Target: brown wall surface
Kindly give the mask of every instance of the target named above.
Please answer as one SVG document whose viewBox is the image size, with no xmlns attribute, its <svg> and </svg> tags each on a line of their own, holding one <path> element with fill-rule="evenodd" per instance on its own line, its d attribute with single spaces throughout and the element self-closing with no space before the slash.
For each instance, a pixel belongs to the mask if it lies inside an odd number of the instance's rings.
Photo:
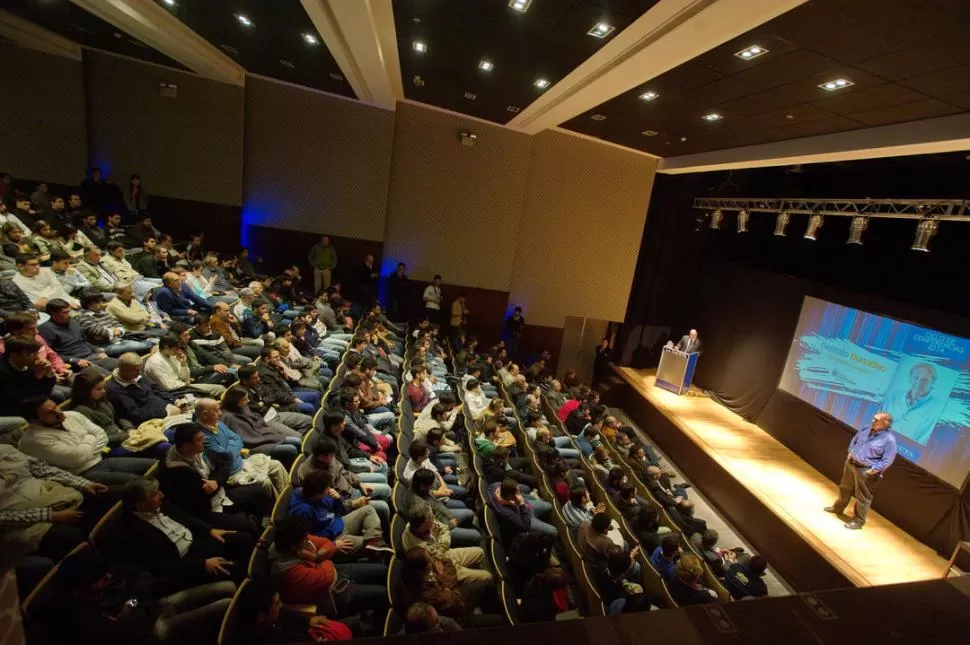
<svg viewBox="0 0 970 645">
<path fill-rule="evenodd" d="M 101 166 L 114 182 L 124 187 L 131 172 L 140 174 L 149 197 L 153 195 L 237 206 L 242 204 L 243 132 L 243 88 L 204 79 L 194 75 L 85 49 L 84 54 L 84 78 L 88 109 L 89 157 L 93 165 Z M 178 87 L 178 98 L 162 98 L 159 92 L 159 83 L 175 83 Z"/>
<path fill-rule="evenodd" d="M 528 323 L 562 328 L 566 315 L 618 321 L 624 318 L 657 164 L 656 159 L 556 131 L 545 131 L 534 137 L 526 197 L 519 230 L 510 291 L 510 304 L 523 306 Z"/>
<path fill-rule="evenodd" d="M 84 178 L 87 153 L 82 63 L 67 58 L 42 53 L 0 41 L 0 59 L 3 71 L 0 75 L 0 170 L 10 173 L 15 178 L 37 179 L 62 184 L 76 184 Z"/>
<path fill-rule="evenodd" d="M 437 273 L 441 274 L 445 283 L 505 291 L 509 289 L 513 255 L 528 174 L 529 156 L 532 138 L 527 135 L 459 116 L 400 102 L 397 107 L 385 243 L 385 273 L 392 271 L 395 262 L 405 261 L 415 279 L 429 280 Z M 458 141 L 458 131 L 466 128 L 479 136 L 474 148 L 463 147 Z"/>
<path fill-rule="evenodd" d="M 249 224 L 366 240 L 382 240 L 384 236 L 388 177 L 390 169 L 394 122 L 393 112 L 315 91 L 250 76 L 247 80 L 245 128 L 246 135 L 245 184 L 246 219 Z"/>
</svg>

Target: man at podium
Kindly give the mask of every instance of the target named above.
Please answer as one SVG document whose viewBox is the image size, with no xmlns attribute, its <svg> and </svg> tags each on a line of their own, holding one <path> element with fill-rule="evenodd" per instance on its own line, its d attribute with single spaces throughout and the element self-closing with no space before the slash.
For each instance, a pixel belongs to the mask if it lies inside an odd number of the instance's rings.
<svg viewBox="0 0 970 645">
<path fill-rule="evenodd" d="M 701 349 L 701 342 L 699 339 L 697 329 L 691 329 L 688 334 L 683 336 L 677 344 L 676 349 L 689 354 L 694 353 L 700 353 Z"/>
</svg>

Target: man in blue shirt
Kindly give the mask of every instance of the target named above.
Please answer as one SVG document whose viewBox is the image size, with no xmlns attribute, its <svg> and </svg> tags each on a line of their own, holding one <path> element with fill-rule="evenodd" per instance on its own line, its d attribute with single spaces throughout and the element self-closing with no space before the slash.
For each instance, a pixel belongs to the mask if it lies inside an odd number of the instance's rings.
<svg viewBox="0 0 970 645">
<path fill-rule="evenodd" d="M 878 412 L 874 415 L 870 427 L 859 431 L 851 440 L 841 482 L 839 486 L 840 496 L 833 505 L 825 508 L 825 511 L 841 516 L 850 499 L 854 495 L 856 499 L 853 518 L 845 523 L 846 528 L 854 530 L 861 529 L 865 523 L 868 510 L 871 505 L 875 488 L 881 480 L 884 472 L 893 462 L 897 453 L 896 441 L 890 429 L 892 425 L 892 416 L 886 412 Z"/>
<path fill-rule="evenodd" d="M 672 533 L 663 537 L 661 545 L 656 548 L 650 557 L 650 561 L 655 570 L 669 583 L 676 575 L 676 564 L 683 553 L 682 547 L 680 545 L 680 534 Z"/>
</svg>

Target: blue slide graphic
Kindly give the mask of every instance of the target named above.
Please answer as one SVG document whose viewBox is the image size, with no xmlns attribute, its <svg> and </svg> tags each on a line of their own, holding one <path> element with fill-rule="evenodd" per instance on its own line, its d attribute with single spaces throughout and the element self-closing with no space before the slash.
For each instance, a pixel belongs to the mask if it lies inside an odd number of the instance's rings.
<svg viewBox="0 0 970 645">
<path fill-rule="evenodd" d="M 857 429 L 865 427 L 877 411 L 886 410 L 894 416 L 893 424 L 900 455 L 923 467 L 957 488 L 961 488 L 970 468 L 970 340 L 889 318 L 812 298 L 806 296 L 779 387 Z"/>
</svg>

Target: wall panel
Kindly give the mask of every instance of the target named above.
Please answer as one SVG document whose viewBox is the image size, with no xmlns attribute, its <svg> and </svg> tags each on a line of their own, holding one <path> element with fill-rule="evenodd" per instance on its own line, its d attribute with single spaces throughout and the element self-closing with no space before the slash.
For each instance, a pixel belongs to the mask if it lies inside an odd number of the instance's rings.
<svg viewBox="0 0 970 645">
<path fill-rule="evenodd" d="M 393 138 L 394 116 L 392 112 L 318 92 L 264 79 L 248 77 L 246 93 L 246 141 L 244 226 L 253 225 L 317 233 L 327 232 L 334 236 L 379 241 L 384 237 L 387 188 Z"/>
<path fill-rule="evenodd" d="M 452 114 L 400 102 L 397 108 L 385 244 L 384 274 L 391 272 L 396 262 L 405 261 L 415 279 L 429 280 L 439 272 L 445 283 L 505 291 L 509 289 L 514 249 L 528 176 L 528 166 L 531 138 L 527 135 Z M 477 146 L 468 149 L 459 143 L 458 132 L 467 129 L 478 135 Z"/>
<path fill-rule="evenodd" d="M 562 328 L 566 315 L 614 321 L 623 320 L 629 295 L 657 164 L 656 159 L 560 132 L 546 131 L 534 137 L 527 189 L 512 274 L 510 304 L 523 306 L 528 323 Z"/>
<path fill-rule="evenodd" d="M 174 198 L 238 206 L 242 202 L 243 123 L 243 88 L 217 82 L 186 73 L 84 49 L 85 88 L 87 95 L 90 161 L 104 169 L 116 184 L 124 186 L 130 173 L 140 174 L 148 194 Z M 175 83 L 178 87 L 178 98 L 165 98 L 160 95 L 160 83 Z"/>
<path fill-rule="evenodd" d="M 86 159 L 85 110 L 82 66 L 80 62 L 63 57 L 42 53 L 0 41 L 0 59 L 3 71 L 0 75 L 0 169 L 17 178 L 44 180 L 62 184 L 77 184 L 84 178 Z"/>
</svg>

